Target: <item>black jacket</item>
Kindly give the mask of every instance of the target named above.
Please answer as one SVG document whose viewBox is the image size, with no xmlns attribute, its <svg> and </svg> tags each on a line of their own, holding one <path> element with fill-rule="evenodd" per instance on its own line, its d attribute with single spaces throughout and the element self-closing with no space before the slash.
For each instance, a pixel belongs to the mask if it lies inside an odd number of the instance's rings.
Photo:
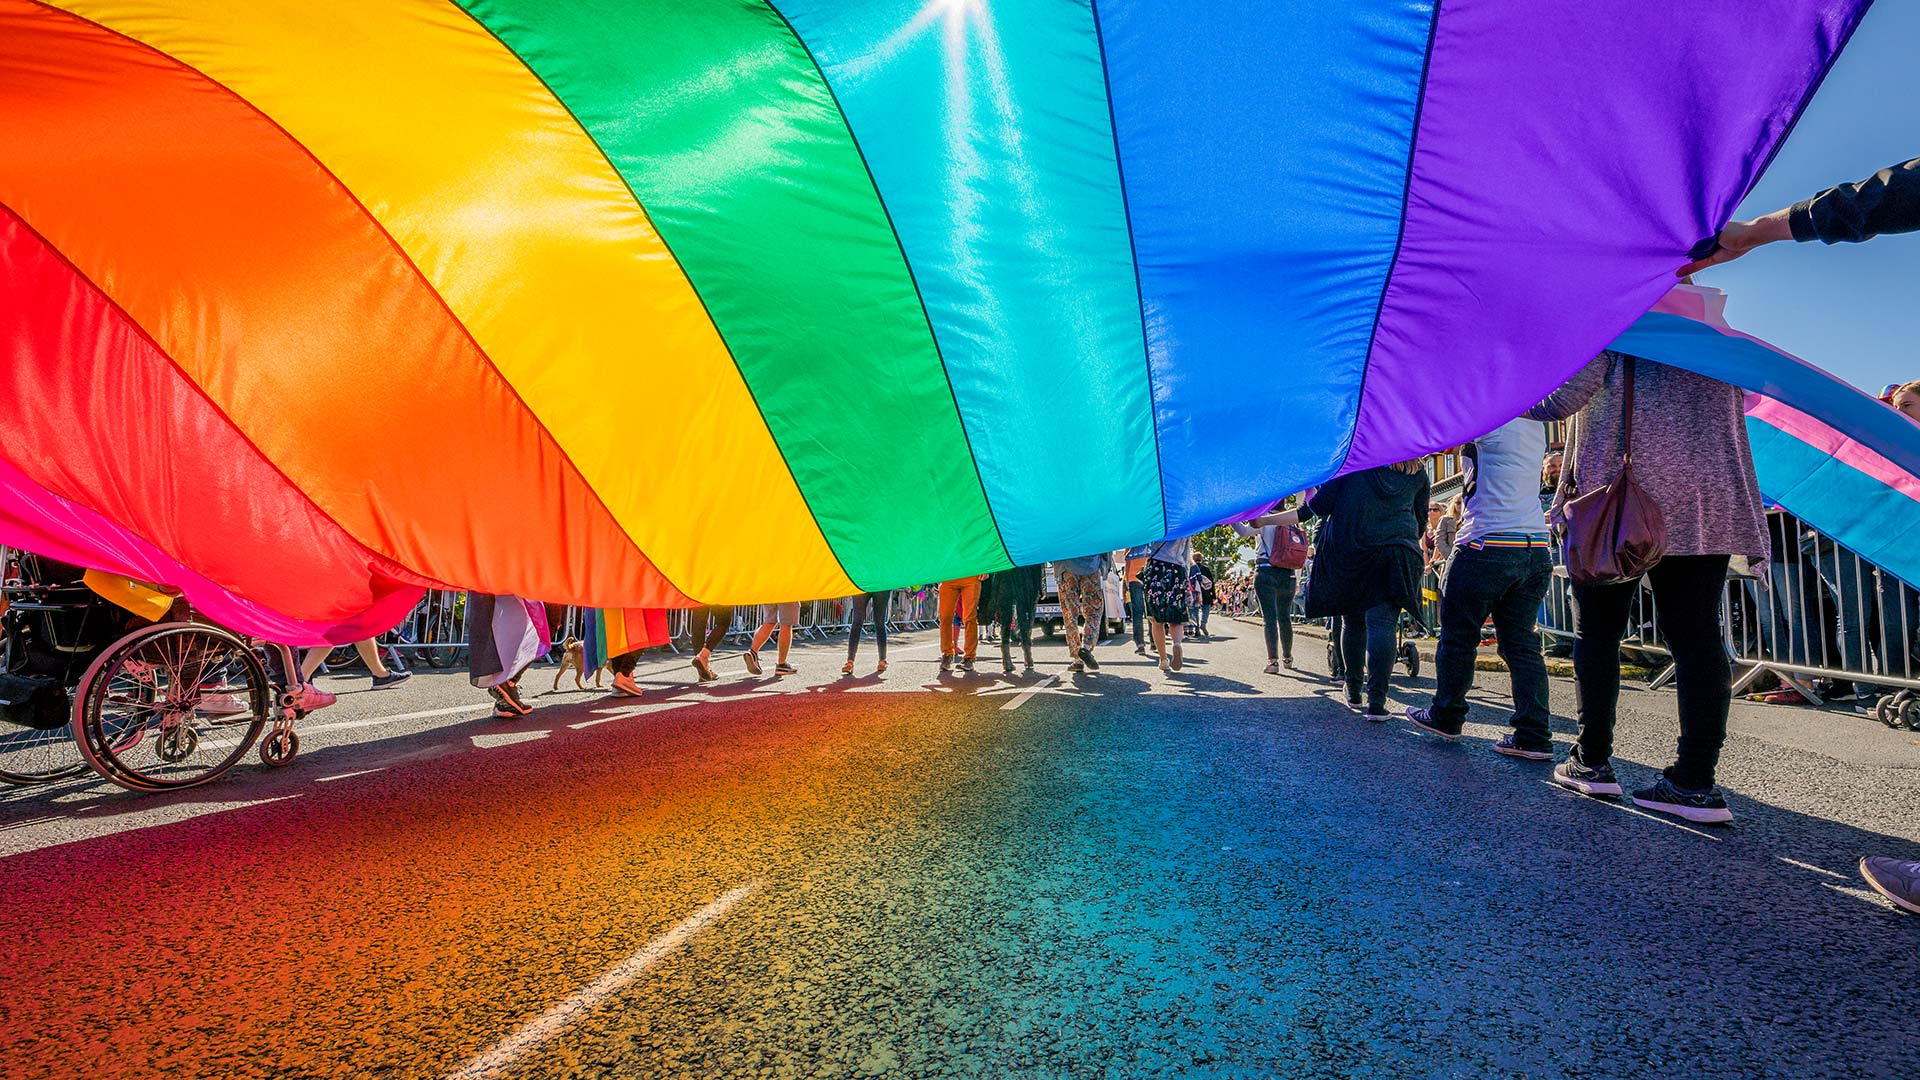
<svg viewBox="0 0 1920 1080">
<path fill-rule="evenodd" d="M 1382 604 L 1411 608 L 1417 600 L 1423 561 L 1419 541 L 1425 527 L 1431 486 L 1424 470 L 1409 474 L 1384 466 L 1338 477 L 1320 488 L 1304 509 L 1301 518 L 1320 517 L 1327 519 L 1319 534 L 1305 609 L 1308 618 L 1359 614 Z"/>
<path fill-rule="evenodd" d="M 980 621 L 1010 625 L 1010 616 L 1017 606 L 1030 610 L 1044 589 L 1044 564 L 1037 564 L 1032 566 L 1016 567 L 994 572 L 984 582 L 978 608 Z"/>
<path fill-rule="evenodd" d="M 1839 185 L 1791 207 L 1788 221 L 1795 241 L 1818 240 L 1825 243 L 1860 242 L 1881 234 L 1920 230 L 1920 157 L 1880 171 L 1862 182 Z"/>
</svg>

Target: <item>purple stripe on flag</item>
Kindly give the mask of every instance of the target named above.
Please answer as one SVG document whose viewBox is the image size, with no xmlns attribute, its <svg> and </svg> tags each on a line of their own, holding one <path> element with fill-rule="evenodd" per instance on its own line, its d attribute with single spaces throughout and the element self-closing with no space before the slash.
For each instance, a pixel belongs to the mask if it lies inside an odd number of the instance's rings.
<svg viewBox="0 0 1920 1080">
<path fill-rule="evenodd" d="M 1672 273 L 1698 241 L 1715 233 L 1750 187 L 1868 4 L 1863 0 L 1706 0 L 1686 6 L 1684 33 L 1674 28 L 1675 8 L 1664 0 L 1620 0 L 1604 4 L 1542 4 L 1528 0 L 1458 0 L 1441 7 L 1417 141 L 1401 252 L 1383 304 L 1346 470 L 1402 460 L 1476 437 L 1536 402 L 1628 326 L 1673 284 Z"/>
</svg>

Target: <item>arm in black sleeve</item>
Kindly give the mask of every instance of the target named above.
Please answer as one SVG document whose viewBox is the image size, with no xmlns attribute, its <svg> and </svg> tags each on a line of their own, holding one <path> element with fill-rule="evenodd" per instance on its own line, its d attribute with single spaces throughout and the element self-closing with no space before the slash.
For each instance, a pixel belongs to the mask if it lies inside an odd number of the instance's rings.
<svg viewBox="0 0 1920 1080">
<path fill-rule="evenodd" d="M 1819 240 L 1827 244 L 1864 241 L 1881 234 L 1920 230 L 1920 157 L 1880 171 L 1858 183 L 1841 184 L 1789 208 L 1789 224 L 1795 241 Z"/>
</svg>

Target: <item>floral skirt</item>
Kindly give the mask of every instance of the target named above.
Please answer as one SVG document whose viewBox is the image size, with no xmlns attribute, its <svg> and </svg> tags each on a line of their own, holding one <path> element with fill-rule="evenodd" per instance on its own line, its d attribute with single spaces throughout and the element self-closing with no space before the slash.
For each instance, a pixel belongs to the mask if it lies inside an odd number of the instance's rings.
<svg viewBox="0 0 1920 1080">
<path fill-rule="evenodd" d="M 1139 580 L 1145 591 L 1145 604 L 1148 617 L 1163 624 L 1184 624 L 1187 620 L 1187 572 L 1185 568 L 1155 559 L 1149 561 L 1139 574 Z"/>
</svg>

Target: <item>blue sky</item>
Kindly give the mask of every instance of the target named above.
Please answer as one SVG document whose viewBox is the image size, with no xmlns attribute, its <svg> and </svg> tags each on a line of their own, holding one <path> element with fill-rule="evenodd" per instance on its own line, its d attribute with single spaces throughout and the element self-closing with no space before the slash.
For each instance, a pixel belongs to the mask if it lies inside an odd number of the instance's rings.
<svg viewBox="0 0 1920 1080">
<path fill-rule="evenodd" d="M 1886 237 L 1862 245 L 1780 244 L 1700 275 L 1699 282 L 1729 292 L 1728 322 L 1874 393 L 1887 383 L 1920 378 L 1920 233 Z M 1920 156 L 1920 0 L 1878 0 L 1764 177 L 1735 215 L 1750 218 L 1810 196 L 1834 184 L 1859 180 L 1886 166 Z"/>
</svg>

